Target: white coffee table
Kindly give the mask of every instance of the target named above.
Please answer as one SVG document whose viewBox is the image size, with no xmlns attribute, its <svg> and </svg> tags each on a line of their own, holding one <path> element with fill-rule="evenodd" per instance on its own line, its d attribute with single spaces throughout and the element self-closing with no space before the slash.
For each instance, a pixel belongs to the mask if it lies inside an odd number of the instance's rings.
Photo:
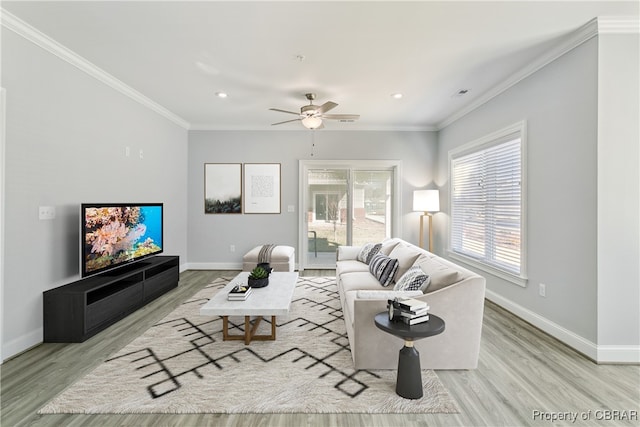
<svg viewBox="0 0 640 427">
<path fill-rule="evenodd" d="M 246 346 L 253 340 L 276 340 L 276 316 L 288 315 L 298 276 L 298 272 L 272 272 L 269 278 L 269 285 L 262 288 L 253 288 L 250 296 L 244 301 L 227 301 L 227 294 L 237 284 L 247 284 L 249 272 L 242 272 L 200 308 L 200 314 L 206 316 L 221 316 L 223 320 L 223 340 L 244 340 Z M 244 335 L 231 335 L 228 330 L 229 316 L 245 316 Z M 271 335 L 257 335 L 256 332 L 263 316 L 271 316 Z M 252 316 L 257 317 L 252 326 L 250 321 Z"/>
</svg>

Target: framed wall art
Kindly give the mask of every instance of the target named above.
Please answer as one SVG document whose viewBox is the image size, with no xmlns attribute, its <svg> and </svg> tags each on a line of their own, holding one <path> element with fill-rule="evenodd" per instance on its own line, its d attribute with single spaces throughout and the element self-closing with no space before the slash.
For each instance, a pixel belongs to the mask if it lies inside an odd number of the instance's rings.
<svg viewBox="0 0 640 427">
<path fill-rule="evenodd" d="M 242 214 L 242 163 L 205 163 L 204 175 L 205 179 L 205 196 L 204 200 L 205 214 Z"/>
<path fill-rule="evenodd" d="M 253 213 L 273 213 L 277 214 L 281 213 L 281 165 L 278 163 L 244 163 L 244 213 L 248 214 Z"/>
</svg>

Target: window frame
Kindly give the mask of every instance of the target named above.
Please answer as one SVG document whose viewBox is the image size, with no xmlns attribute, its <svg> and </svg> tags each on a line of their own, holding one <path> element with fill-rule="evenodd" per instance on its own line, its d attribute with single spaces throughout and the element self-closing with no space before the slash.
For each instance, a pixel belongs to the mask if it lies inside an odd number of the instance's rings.
<svg viewBox="0 0 640 427">
<path fill-rule="evenodd" d="M 527 245 L 527 161 L 526 157 L 527 145 L 526 121 L 523 120 L 475 140 L 453 149 L 448 152 L 449 205 L 448 245 L 447 252 L 451 258 L 487 272 L 522 287 L 527 287 L 527 255 L 526 251 Z M 520 270 L 519 274 L 498 267 L 492 264 L 488 264 L 479 259 L 457 252 L 453 250 L 453 173 L 453 162 L 457 159 L 508 142 L 515 137 L 520 137 L 520 164 L 521 170 L 520 215 Z"/>
</svg>

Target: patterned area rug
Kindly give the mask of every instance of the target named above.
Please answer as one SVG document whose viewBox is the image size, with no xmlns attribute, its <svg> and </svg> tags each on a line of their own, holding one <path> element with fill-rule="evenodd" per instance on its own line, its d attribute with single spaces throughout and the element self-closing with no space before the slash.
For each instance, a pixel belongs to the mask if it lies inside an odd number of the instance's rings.
<svg viewBox="0 0 640 427">
<path fill-rule="evenodd" d="M 396 371 L 354 370 L 334 277 L 303 277 L 298 280 L 289 317 L 277 318 L 277 339 L 273 341 L 256 341 L 247 346 L 241 341 L 222 341 L 222 319 L 199 316 L 199 307 L 227 283 L 228 279 L 217 279 L 143 334 L 43 407 L 39 414 L 58 413 L 114 414 L 129 413 L 455 413 L 460 411 L 433 371 L 422 370 L 424 397 L 417 400 L 402 399 L 395 394 Z M 231 333 L 241 332 L 244 325 L 243 318 L 230 318 Z M 260 326 L 258 333 L 270 333 L 270 323 L 265 318 Z"/>
</svg>

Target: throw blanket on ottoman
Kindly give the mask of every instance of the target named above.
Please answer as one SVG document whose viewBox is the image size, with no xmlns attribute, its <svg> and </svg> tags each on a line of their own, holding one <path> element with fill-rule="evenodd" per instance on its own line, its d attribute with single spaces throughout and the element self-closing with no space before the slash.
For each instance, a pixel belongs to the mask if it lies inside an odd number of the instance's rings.
<svg viewBox="0 0 640 427">
<path fill-rule="evenodd" d="M 273 249 L 277 246 L 274 244 L 264 244 L 260 250 L 258 257 L 258 263 L 270 263 L 271 261 L 271 256 Z"/>
<path fill-rule="evenodd" d="M 243 256 L 243 271 L 251 271 L 257 264 L 264 263 L 269 263 L 273 271 L 288 272 L 294 271 L 295 265 L 295 250 L 293 247 L 289 246 L 273 244 L 264 244 L 266 245 L 256 246 L 253 248 Z"/>
</svg>

